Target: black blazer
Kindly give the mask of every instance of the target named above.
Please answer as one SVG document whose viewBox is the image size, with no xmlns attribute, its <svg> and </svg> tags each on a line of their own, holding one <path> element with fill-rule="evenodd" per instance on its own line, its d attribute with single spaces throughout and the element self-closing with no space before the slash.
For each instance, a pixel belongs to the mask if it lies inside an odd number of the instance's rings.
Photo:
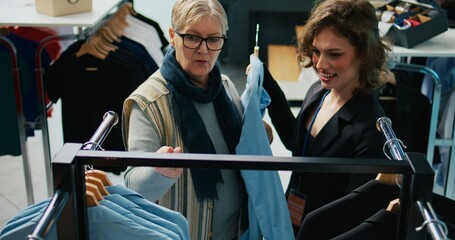
<svg viewBox="0 0 455 240">
<path fill-rule="evenodd" d="M 354 158 L 384 158 L 382 148 L 385 141 L 381 134 L 376 128 L 376 122 L 379 117 L 385 116 L 376 94 L 364 94 L 355 96 L 344 105 L 326 124 L 309 146 L 306 156 L 321 157 Z M 286 147 L 293 152 L 293 156 L 301 156 L 306 130 L 305 123 L 312 108 L 319 103 L 323 95 L 327 90 L 323 88 L 319 81 L 311 86 L 303 102 L 299 115 L 296 119 L 291 111 L 284 94 L 277 83 L 264 67 L 264 87 L 271 97 L 271 103 L 268 107 L 268 112 L 281 140 Z M 293 171 L 287 191 L 288 194 L 290 188 L 297 188 L 308 197 L 305 209 L 306 214 L 317 208 L 337 199 L 345 195 L 373 178 L 373 175 L 335 174 L 307 173 L 300 173 Z"/>
<path fill-rule="evenodd" d="M 397 233 L 398 218 L 398 214 L 382 209 L 376 213 L 372 216 L 354 228 L 332 239 L 333 240 L 352 240 L 357 239 L 380 240 L 395 240 Z"/>
<path fill-rule="evenodd" d="M 310 240 L 340 239 L 363 239 L 360 234 L 366 234 L 371 236 L 376 235 L 377 239 L 395 239 L 397 231 L 397 224 L 389 224 L 389 220 L 396 223 L 396 214 L 388 212 L 384 210 L 392 200 L 398 198 L 400 189 L 395 185 L 389 185 L 372 180 L 356 189 L 347 195 L 315 210 L 308 214 L 303 221 L 296 239 L 301 240 L 312 239 Z M 448 237 L 453 238 L 455 235 L 455 201 L 439 194 L 433 192 L 432 201 L 432 205 L 439 219 L 445 223 L 448 229 Z M 375 234 L 374 231 L 380 232 L 382 234 Z"/>
<path fill-rule="evenodd" d="M 399 187 L 394 185 L 388 185 L 371 179 L 370 181 L 356 189 L 347 195 L 315 210 L 308 214 L 303 221 L 296 239 L 299 240 L 310 239 L 314 240 L 321 239 L 330 239 L 350 230 L 357 226 L 380 210 L 386 208 L 391 201 L 399 197 Z"/>
</svg>

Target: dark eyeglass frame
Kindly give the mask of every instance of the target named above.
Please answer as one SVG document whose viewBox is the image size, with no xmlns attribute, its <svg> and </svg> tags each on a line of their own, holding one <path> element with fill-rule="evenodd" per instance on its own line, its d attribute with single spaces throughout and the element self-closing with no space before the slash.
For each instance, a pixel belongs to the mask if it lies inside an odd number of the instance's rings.
<svg viewBox="0 0 455 240">
<path fill-rule="evenodd" d="M 227 41 L 227 37 L 224 36 L 220 37 L 210 37 L 204 38 L 201 36 L 193 34 L 184 34 L 177 32 L 175 32 L 176 34 L 182 38 L 184 47 L 188 48 L 189 49 L 196 49 L 200 48 L 201 44 L 205 41 L 207 49 L 213 51 L 220 51 L 223 47 L 226 41 Z M 185 45 L 185 37 L 187 36 L 196 37 L 201 39 L 198 46 L 196 47 L 189 47 Z M 213 49 L 209 47 L 208 40 L 211 39 L 223 39 L 223 45 L 218 49 Z"/>
</svg>

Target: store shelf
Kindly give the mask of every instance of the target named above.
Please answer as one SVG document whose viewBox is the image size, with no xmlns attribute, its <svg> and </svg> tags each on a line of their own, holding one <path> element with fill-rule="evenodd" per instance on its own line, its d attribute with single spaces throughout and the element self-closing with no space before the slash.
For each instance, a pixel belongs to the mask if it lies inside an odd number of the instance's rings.
<svg viewBox="0 0 455 240">
<path fill-rule="evenodd" d="M 36 12 L 34 3 L 28 4 L 21 0 L 0 0 L 0 26 L 36 26 L 40 27 L 61 26 L 84 27 L 93 27 L 121 2 L 121 0 L 92 0 L 93 4 L 93 11 L 61 16 L 54 17 L 41 14 Z"/>
</svg>

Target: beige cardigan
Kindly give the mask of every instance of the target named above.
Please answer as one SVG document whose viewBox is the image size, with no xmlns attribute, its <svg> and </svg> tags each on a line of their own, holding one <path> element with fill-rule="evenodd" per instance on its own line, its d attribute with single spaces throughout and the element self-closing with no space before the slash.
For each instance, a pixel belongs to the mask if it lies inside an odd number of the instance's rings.
<svg viewBox="0 0 455 240">
<path fill-rule="evenodd" d="M 122 117 L 122 131 L 125 148 L 128 149 L 128 134 L 130 113 L 132 104 L 135 102 L 147 115 L 154 128 L 160 137 L 161 146 L 181 146 L 184 152 L 186 152 L 178 128 L 173 119 L 175 119 L 174 114 L 170 105 L 169 95 L 169 91 L 166 86 L 167 82 L 162 76 L 158 70 L 129 96 L 124 103 Z M 209 239 L 212 237 L 213 201 L 205 201 L 201 203 L 197 201 L 196 194 L 192 187 L 186 187 L 193 185 L 191 175 L 189 169 L 184 169 L 182 174 L 171 188 L 159 201 L 160 205 L 181 213 L 187 218 L 190 223 L 190 233 L 191 239 Z M 223 74 L 223 83 L 230 97 L 234 99 L 238 109 L 242 111 L 240 100 L 237 91 L 233 89 L 233 85 L 228 77 Z"/>
</svg>

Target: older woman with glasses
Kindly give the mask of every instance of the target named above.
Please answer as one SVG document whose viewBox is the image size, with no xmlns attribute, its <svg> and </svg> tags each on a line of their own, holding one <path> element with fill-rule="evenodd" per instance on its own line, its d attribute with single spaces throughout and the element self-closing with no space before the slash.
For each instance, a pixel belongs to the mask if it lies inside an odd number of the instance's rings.
<svg viewBox="0 0 455 240">
<path fill-rule="evenodd" d="M 220 3 L 215 0 L 177 0 L 172 11 L 172 25 L 169 29 L 171 48 L 166 54 L 160 69 L 156 72 L 130 95 L 125 101 L 122 122 L 124 142 L 128 151 L 204 153 L 215 154 L 235 154 L 235 148 L 239 140 L 242 124 L 239 106 L 234 103 L 240 98 L 229 78 L 221 73 L 217 59 L 225 42 L 228 28 L 227 16 Z M 125 173 L 125 185 L 138 192 L 148 199 L 170 209 L 181 212 L 188 220 L 191 239 L 225 239 L 229 240 L 238 238 L 243 225 L 240 220 L 245 209 L 246 195 L 238 170 L 200 169 L 189 169 L 149 167 L 129 167 Z"/>
</svg>

